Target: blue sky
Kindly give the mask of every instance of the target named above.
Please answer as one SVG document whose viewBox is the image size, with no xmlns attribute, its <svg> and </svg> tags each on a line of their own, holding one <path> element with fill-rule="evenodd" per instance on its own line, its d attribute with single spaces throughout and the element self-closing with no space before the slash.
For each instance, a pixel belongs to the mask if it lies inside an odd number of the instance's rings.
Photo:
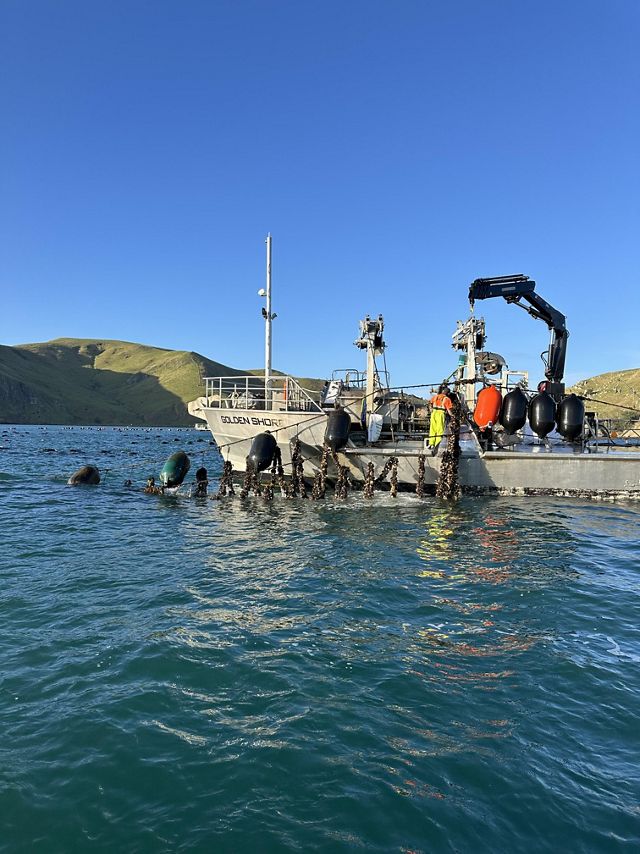
<svg viewBox="0 0 640 854">
<path fill-rule="evenodd" d="M 454 367 L 450 338 L 457 319 L 467 316 L 467 286 L 476 277 L 522 272 L 537 280 L 539 293 L 567 315 L 570 332 L 567 380 L 640 365 L 640 50 L 640 4 L 635 0 L 399 2 L 327 2 L 160 0 L 4 0 L 0 7 L 0 243 L 1 343 L 10 344 L 72 336 L 122 339 L 199 352 L 234 367 L 259 367 L 264 359 L 263 328 L 257 291 L 264 283 L 264 236 L 273 233 L 274 366 L 299 375 L 325 376 L 335 367 L 359 366 L 363 356 L 351 346 L 363 314 L 384 313 L 391 379 L 396 384 L 436 380 Z M 541 372 L 538 354 L 549 344 L 546 326 L 496 299 L 476 307 L 487 319 L 490 349 L 503 353 L 511 367 Z"/>
</svg>

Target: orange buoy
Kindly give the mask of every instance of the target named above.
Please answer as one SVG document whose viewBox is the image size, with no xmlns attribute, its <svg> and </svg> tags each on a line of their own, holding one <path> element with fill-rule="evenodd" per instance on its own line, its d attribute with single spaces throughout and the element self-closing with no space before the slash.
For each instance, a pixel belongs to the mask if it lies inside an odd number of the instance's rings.
<svg viewBox="0 0 640 854">
<path fill-rule="evenodd" d="M 502 394 L 496 387 L 491 385 L 484 388 L 479 392 L 473 416 L 473 419 L 480 429 L 486 429 L 489 424 L 496 424 L 502 403 Z"/>
</svg>

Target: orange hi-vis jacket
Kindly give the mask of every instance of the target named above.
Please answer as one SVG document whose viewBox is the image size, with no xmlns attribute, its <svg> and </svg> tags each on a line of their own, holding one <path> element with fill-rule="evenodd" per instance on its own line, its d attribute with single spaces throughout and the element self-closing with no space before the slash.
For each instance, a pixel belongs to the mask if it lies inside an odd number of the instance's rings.
<svg viewBox="0 0 640 854">
<path fill-rule="evenodd" d="M 431 398 L 430 402 L 433 408 L 437 409 L 450 411 L 452 407 L 452 403 L 450 399 L 446 394 L 438 393 Z"/>
</svg>

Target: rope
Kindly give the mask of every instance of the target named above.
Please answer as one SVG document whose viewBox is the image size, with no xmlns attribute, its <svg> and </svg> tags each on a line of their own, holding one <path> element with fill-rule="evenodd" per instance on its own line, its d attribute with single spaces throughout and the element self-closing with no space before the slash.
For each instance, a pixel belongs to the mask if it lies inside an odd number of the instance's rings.
<svg viewBox="0 0 640 854">
<path fill-rule="evenodd" d="M 609 406 L 626 410 L 632 412 L 636 414 L 640 414 L 640 409 L 635 408 L 611 402 L 605 401 L 595 398 L 583 396 L 580 396 L 582 400 L 599 403 Z"/>
</svg>

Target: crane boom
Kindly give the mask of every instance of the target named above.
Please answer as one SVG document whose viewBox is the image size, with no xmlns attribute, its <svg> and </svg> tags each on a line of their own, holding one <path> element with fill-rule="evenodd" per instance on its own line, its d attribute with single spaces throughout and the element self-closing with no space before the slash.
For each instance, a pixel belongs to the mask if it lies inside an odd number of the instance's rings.
<svg viewBox="0 0 640 854">
<path fill-rule="evenodd" d="M 551 331 L 552 336 L 546 359 L 545 376 L 549 383 L 547 389 L 551 395 L 559 399 L 564 393 L 563 381 L 568 335 L 565 316 L 535 292 L 536 282 L 521 274 L 516 275 L 476 279 L 469 287 L 469 300 L 472 307 L 475 301 L 496 297 L 503 297 L 507 302 L 518 305 L 535 318 L 543 320 Z M 521 300 L 527 301 L 528 305 L 522 304 Z"/>
</svg>

